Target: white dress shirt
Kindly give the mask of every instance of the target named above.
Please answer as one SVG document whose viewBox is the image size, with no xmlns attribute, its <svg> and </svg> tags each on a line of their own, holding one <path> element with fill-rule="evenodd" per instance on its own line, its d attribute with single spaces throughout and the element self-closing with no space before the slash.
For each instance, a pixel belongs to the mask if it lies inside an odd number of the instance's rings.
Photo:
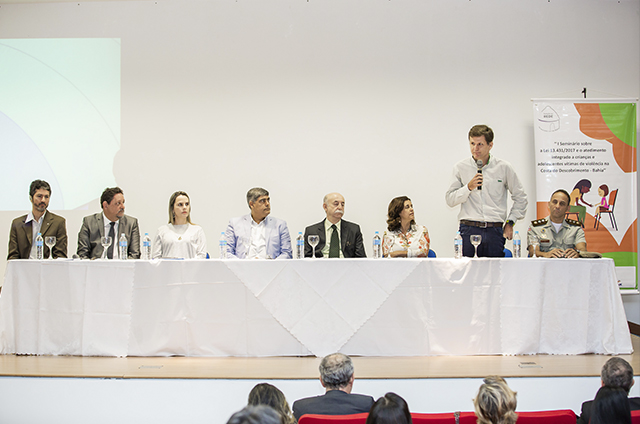
<svg viewBox="0 0 640 424">
<path fill-rule="evenodd" d="M 164 258 L 205 259 L 207 254 L 206 239 L 203 229 L 199 225 L 190 224 L 178 225 L 168 224 L 160 227 L 153 246 L 152 258 Z"/>
<path fill-rule="evenodd" d="M 45 209 L 45 211 L 38 221 L 36 221 L 33 215 L 32 211 L 28 213 L 25 220 L 25 224 L 32 221 L 32 240 L 30 252 L 29 259 L 36 259 L 36 251 L 37 249 L 35 241 L 38 233 L 41 232 L 41 227 L 45 216 L 47 212 Z"/>
<path fill-rule="evenodd" d="M 251 217 L 251 235 L 250 246 L 247 258 L 256 258 L 265 259 L 267 258 L 266 249 L 266 235 L 265 218 L 260 223 L 256 223 Z"/>
<path fill-rule="evenodd" d="M 112 241 L 113 251 L 113 259 L 119 259 L 119 242 L 120 234 L 118 233 L 119 225 L 119 220 L 115 221 L 114 230 L 115 235 Z M 113 222 L 109 220 L 103 212 L 104 236 L 109 236 L 111 226 L 110 223 Z"/>
<path fill-rule="evenodd" d="M 467 185 L 477 172 L 477 166 L 475 160 L 471 157 L 461 161 L 454 166 L 452 181 L 446 193 L 446 202 L 451 208 L 461 204 L 458 219 L 485 222 L 505 222 L 509 220 L 516 221 L 525 217 L 527 205 L 527 197 L 522 184 L 510 164 L 491 155 L 488 163 L 482 168 L 483 178 L 482 190 L 475 189 L 470 191 Z M 511 193 L 513 204 L 511 211 L 507 214 L 507 192 Z"/>
</svg>

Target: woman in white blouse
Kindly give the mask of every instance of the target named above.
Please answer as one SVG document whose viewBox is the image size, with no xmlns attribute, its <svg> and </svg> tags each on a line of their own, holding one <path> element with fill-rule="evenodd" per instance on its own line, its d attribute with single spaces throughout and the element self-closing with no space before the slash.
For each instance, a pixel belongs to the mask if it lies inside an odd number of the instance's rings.
<svg viewBox="0 0 640 424">
<path fill-rule="evenodd" d="M 167 258 L 202 259 L 206 258 L 206 238 L 203 230 L 200 226 L 196 225 L 191 222 L 190 213 L 191 208 L 189 197 L 186 192 L 179 191 L 172 194 L 169 203 L 169 223 L 160 227 L 153 246 L 153 258 Z"/>
<path fill-rule="evenodd" d="M 427 257 L 429 252 L 430 240 L 428 231 L 426 227 L 421 225 L 417 225 L 414 220 L 414 210 L 411 200 L 405 196 L 393 198 L 388 207 L 388 218 L 387 223 L 388 227 L 383 236 L 383 257 Z"/>
</svg>

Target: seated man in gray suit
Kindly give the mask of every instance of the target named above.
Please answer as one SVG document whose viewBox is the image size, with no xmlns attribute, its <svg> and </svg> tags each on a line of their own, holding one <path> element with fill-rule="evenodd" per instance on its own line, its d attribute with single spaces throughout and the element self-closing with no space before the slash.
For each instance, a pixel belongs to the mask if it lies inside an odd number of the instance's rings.
<svg viewBox="0 0 640 424">
<path fill-rule="evenodd" d="M 85 217 L 78 236 L 78 244 L 77 253 L 79 257 L 84 259 L 88 258 L 93 259 L 100 258 L 103 252 L 101 237 L 107 235 L 112 237 L 112 242 L 107 251 L 107 258 L 112 259 L 119 259 L 118 241 L 122 233 L 127 237 L 128 259 L 140 259 L 140 250 L 139 246 L 140 240 L 138 222 L 136 218 L 124 214 L 125 208 L 123 191 L 118 187 L 104 189 L 101 198 L 102 212 Z"/>
<path fill-rule="evenodd" d="M 354 368 L 351 358 L 341 353 L 334 353 L 323 358 L 319 367 L 321 385 L 327 389 L 324 395 L 296 400 L 293 405 L 293 412 L 297 421 L 303 414 L 339 415 L 344 415 L 368 412 L 375 401 L 371 396 L 356 394 L 351 394 L 354 381 Z"/>
<path fill-rule="evenodd" d="M 227 254 L 229 258 L 276 259 L 292 259 L 291 239 L 286 222 L 280 219 L 269 216 L 270 212 L 270 201 L 269 192 L 265 189 L 256 187 L 249 190 L 246 197 L 251 213 L 240 217 L 232 218 L 229 223 L 225 235 L 228 249 Z"/>
<path fill-rule="evenodd" d="M 627 361 L 619 357 L 612 357 L 606 362 L 601 371 L 601 382 L 602 386 L 606 386 L 624 389 L 628 394 L 634 383 L 634 376 L 632 367 Z M 577 424 L 589 424 L 593 405 L 593 400 L 582 403 L 581 414 L 577 421 Z M 630 410 L 640 410 L 640 398 L 636 397 L 630 397 L 629 402 Z"/>
<path fill-rule="evenodd" d="M 315 257 L 332 257 L 349 258 L 366 257 L 362 236 L 359 225 L 346 221 L 342 219 L 345 208 L 345 199 L 340 193 L 330 193 L 325 196 L 323 200 L 323 208 L 326 214 L 326 218 L 319 223 L 307 227 L 304 234 L 305 246 L 305 257 L 312 257 L 312 248 L 308 242 L 308 235 L 319 235 L 319 242 L 315 251 Z"/>
</svg>

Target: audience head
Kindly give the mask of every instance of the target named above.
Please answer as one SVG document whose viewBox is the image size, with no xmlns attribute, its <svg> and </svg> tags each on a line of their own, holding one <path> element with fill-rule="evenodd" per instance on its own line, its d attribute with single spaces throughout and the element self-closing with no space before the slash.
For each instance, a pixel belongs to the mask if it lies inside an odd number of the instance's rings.
<svg viewBox="0 0 640 424">
<path fill-rule="evenodd" d="M 29 193 L 29 199 L 32 204 L 32 208 L 34 215 L 36 211 L 42 214 L 48 208 L 51 192 L 51 188 L 49 184 L 45 181 L 41 180 L 35 180 L 30 184 Z"/>
<path fill-rule="evenodd" d="M 628 394 L 634 383 L 633 376 L 633 370 L 630 364 L 625 360 L 619 357 L 612 357 L 606 362 L 601 371 L 601 378 L 603 386 L 616 387 L 621 388 Z"/>
<path fill-rule="evenodd" d="M 592 410 L 590 424 L 631 424 L 631 418 L 630 405 L 628 400 L 627 393 L 623 388 L 617 387 L 603 386 L 598 391 L 592 406 Z"/>
<path fill-rule="evenodd" d="M 116 221 L 124 216 L 125 207 L 124 205 L 125 201 L 122 189 L 118 187 L 111 188 L 108 188 L 104 190 L 101 196 L 101 206 L 106 217 L 112 221 Z"/>
<path fill-rule="evenodd" d="M 176 217 L 180 217 L 181 215 L 185 215 L 186 210 L 186 221 L 191 225 L 190 210 L 191 212 L 190 199 L 187 193 L 183 191 L 177 191 L 171 195 L 169 202 L 169 223 L 174 224 L 176 221 Z"/>
<path fill-rule="evenodd" d="M 480 387 L 477 395 L 474 401 L 475 412 L 478 419 L 477 424 L 512 424 L 516 422 L 517 418 L 515 411 L 517 405 L 516 392 L 511 390 L 504 379 L 498 376 L 492 376 L 484 379 L 484 383 Z"/>
<path fill-rule="evenodd" d="M 323 386 L 329 390 L 344 390 L 350 392 L 350 388 L 353 382 L 354 374 L 354 368 L 351 358 L 346 355 L 339 353 L 333 353 L 323 358 L 319 367 L 321 381 Z"/>
<path fill-rule="evenodd" d="M 412 418 L 406 401 L 401 397 L 394 393 L 387 393 L 376 401 L 371 408 L 365 424 L 412 424 Z"/>
<path fill-rule="evenodd" d="M 410 220 L 410 225 L 415 225 L 413 210 L 411 199 L 406 196 L 401 196 L 393 199 L 389 204 L 388 211 L 387 227 L 389 231 L 396 231 L 400 229 L 403 221 L 407 221 Z"/>
<path fill-rule="evenodd" d="M 291 424 L 296 422 L 285 396 L 277 387 L 267 383 L 259 383 L 251 391 L 248 398 L 248 405 L 266 405 L 271 407 L 279 413 L 283 418 L 283 424 Z"/>
<path fill-rule="evenodd" d="M 254 220 L 259 223 L 270 214 L 270 203 L 269 192 L 262 188 L 256 187 L 251 189 L 247 193 L 247 202 L 251 210 L 251 214 Z"/>
<path fill-rule="evenodd" d="M 323 201 L 323 209 L 325 210 L 327 218 L 332 224 L 335 224 L 342 219 L 345 209 L 345 199 L 341 194 L 337 193 L 331 193 L 324 196 Z"/>
<path fill-rule="evenodd" d="M 264 405 L 249 405 L 232 415 L 227 422 L 227 424 L 281 424 L 283 423 L 281 415 L 271 407 Z"/>
</svg>

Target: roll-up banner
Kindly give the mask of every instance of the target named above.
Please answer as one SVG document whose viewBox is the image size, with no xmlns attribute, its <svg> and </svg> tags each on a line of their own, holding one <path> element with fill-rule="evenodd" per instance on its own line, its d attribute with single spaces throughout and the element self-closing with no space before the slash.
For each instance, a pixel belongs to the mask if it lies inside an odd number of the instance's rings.
<svg viewBox="0 0 640 424">
<path fill-rule="evenodd" d="M 637 99 L 608 100 L 533 99 L 535 145 L 537 218 L 546 218 L 549 214 L 548 203 L 552 193 L 561 188 L 570 193 L 571 205 L 566 217 L 580 221 L 584 228 L 588 251 L 601 253 L 604 257 L 613 258 L 616 265 L 616 273 L 622 290 L 637 290 L 637 213 L 636 144 L 637 134 L 636 117 Z"/>
</svg>

